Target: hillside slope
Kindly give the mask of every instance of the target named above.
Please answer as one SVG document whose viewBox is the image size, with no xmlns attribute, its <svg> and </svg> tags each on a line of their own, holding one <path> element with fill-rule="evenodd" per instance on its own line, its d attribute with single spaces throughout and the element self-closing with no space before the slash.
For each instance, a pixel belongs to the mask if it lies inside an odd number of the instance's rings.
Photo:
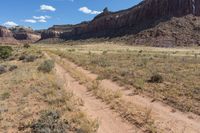
<svg viewBox="0 0 200 133">
<path fill-rule="evenodd" d="M 126 35 L 122 37 L 113 38 L 112 40 L 116 42 L 121 41 L 131 45 L 137 44 L 139 45 L 141 44 L 150 46 L 165 47 L 184 46 L 200 46 L 200 18 L 192 15 L 186 15 L 188 16 L 180 17 L 181 18 L 174 17 L 170 19 L 171 20 L 165 22 L 161 22 L 153 27 L 142 31 L 136 34 L 128 35 Z"/>
</svg>

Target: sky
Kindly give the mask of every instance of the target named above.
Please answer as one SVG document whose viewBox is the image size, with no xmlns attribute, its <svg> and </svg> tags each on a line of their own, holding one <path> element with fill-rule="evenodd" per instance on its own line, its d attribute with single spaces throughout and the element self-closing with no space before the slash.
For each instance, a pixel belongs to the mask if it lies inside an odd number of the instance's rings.
<svg viewBox="0 0 200 133">
<path fill-rule="evenodd" d="M 0 9 L 0 25 L 7 26 L 7 27 L 21 25 L 29 27 L 31 27 L 34 29 L 45 29 L 52 26 L 52 25 L 71 24 L 76 24 L 81 22 L 84 21 L 92 20 L 95 16 L 102 12 L 102 10 L 107 6 L 110 11 L 116 11 L 126 9 L 131 7 L 137 4 L 143 0 L 1 0 Z"/>
</svg>

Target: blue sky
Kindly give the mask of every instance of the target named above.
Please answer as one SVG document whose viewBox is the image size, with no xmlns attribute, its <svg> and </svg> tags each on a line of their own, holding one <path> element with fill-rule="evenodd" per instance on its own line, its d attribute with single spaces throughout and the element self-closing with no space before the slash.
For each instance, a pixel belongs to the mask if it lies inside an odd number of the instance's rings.
<svg viewBox="0 0 200 133">
<path fill-rule="evenodd" d="M 29 26 L 35 29 L 44 29 L 56 24 L 72 24 L 81 23 L 79 22 L 90 20 L 103 10 L 106 6 L 107 7 L 112 11 L 116 11 L 128 8 L 133 6 L 137 4 L 143 0 L 1 0 L 0 9 L 0 25 L 10 26 L 15 25 L 20 25 Z"/>
</svg>

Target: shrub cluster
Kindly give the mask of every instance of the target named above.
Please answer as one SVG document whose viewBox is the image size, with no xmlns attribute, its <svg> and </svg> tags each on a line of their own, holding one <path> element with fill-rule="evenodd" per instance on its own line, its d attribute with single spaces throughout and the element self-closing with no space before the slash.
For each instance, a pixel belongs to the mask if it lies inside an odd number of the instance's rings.
<svg viewBox="0 0 200 133">
<path fill-rule="evenodd" d="M 38 70 L 44 72 L 44 73 L 48 73 L 51 72 L 54 67 L 54 61 L 50 60 L 47 60 L 43 62 L 38 68 Z"/>
<path fill-rule="evenodd" d="M 32 55 L 21 55 L 19 58 L 19 60 L 22 60 L 24 62 L 33 62 L 38 58 L 36 56 Z"/>
<path fill-rule="evenodd" d="M 0 59 L 6 59 L 12 55 L 12 51 L 13 51 L 12 47 L 8 46 L 0 46 Z"/>
</svg>

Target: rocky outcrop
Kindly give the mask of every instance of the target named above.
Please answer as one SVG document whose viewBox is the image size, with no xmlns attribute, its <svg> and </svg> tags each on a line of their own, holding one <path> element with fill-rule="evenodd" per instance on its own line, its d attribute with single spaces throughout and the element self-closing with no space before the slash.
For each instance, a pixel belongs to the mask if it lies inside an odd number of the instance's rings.
<svg viewBox="0 0 200 133">
<path fill-rule="evenodd" d="M 0 26 L 0 44 L 18 44 L 18 41 L 13 37 L 13 33 L 8 29 L 6 27 Z"/>
<path fill-rule="evenodd" d="M 33 43 L 37 41 L 41 38 L 41 35 L 40 34 L 36 32 L 32 29 L 28 27 L 17 26 L 9 29 L 12 31 L 12 32 L 15 39 L 21 42 L 26 43 Z"/>
<path fill-rule="evenodd" d="M 41 32 L 41 40 L 51 38 L 59 38 L 61 33 L 63 33 L 58 31 L 52 30 L 45 30 Z"/>
<path fill-rule="evenodd" d="M 64 38 L 70 36 L 72 34 L 73 30 L 77 28 L 78 27 L 82 27 L 80 26 L 86 25 L 89 23 L 87 22 L 82 22 L 82 23 L 75 25 L 54 25 L 54 26 L 49 28 L 49 29 L 41 31 L 41 40 L 52 38 Z"/>
<path fill-rule="evenodd" d="M 102 13 L 98 15 L 90 22 L 88 24 L 75 27 L 71 33 L 66 34 L 62 37 L 66 39 L 83 39 L 101 37 L 119 37 L 126 38 L 125 42 L 126 41 L 138 44 L 147 44 L 151 43 L 151 45 L 158 46 L 168 46 L 185 45 L 183 46 L 194 44 L 198 45 L 199 40 L 197 36 L 197 32 L 193 30 L 193 26 L 195 22 L 193 17 L 184 17 L 190 14 L 196 16 L 200 16 L 200 0 L 145 0 L 137 5 L 131 8 L 117 12 L 111 12 L 106 9 Z M 195 17 L 195 20 L 199 21 L 199 17 Z M 181 21 L 186 22 L 180 26 Z M 159 29 L 159 24 L 164 28 Z M 168 25 L 167 29 L 164 25 Z M 128 38 L 122 36 L 126 36 L 127 36 L 128 34 Z"/>
<path fill-rule="evenodd" d="M 60 38 L 60 35 L 64 32 L 71 32 L 72 30 L 72 26 L 74 25 L 53 25 L 55 26 L 48 28 L 50 29 L 44 30 L 42 30 L 41 33 L 41 40 L 42 40 L 50 38 Z"/>
<path fill-rule="evenodd" d="M 138 44 L 147 44 L 151 43 L 151 45 L 156 46 L 176 46 L 178 45 L 187 46 L 192 44 L 199 45 L 199 30 L 198 25 L 200 13 L 200 0 L 143 0 L 142 2 L 135 6 L 126 10 L 116 12 L 112 12 L 105 8 L 102 13 L 96 16 L 92 21 L 75 25 L 70 25 L 54 26 L 46 31 L 42 32 L 42 39 L 51 38 L 59 38 L 67 40 L 85 39 L 92 38 L 116 38 L 116 41 L 119 37 L 127 42 Z"/>
<path fill-rule="evenodd" d="M 162 21 L 167 21 L 172 17 L 181 17 L 186 15 L 191 14 L 198 16 L 200 15 L 200 4 L 199 0 L 146 0 L 135 6 L 129 9 L 117 12 L 112 13 L 112 12 L 107 13 L 109 12 L 107 10 L 93 19 L 87 26 L 83 27 L 78 27 L 76 30 L 75 28 L 72 34 L 75 35 L 80 36 L 84 38 L 88 38 L 93 36 L 95 37 L 114 36 L 123 35 L 129 33 L 138 33 L 138 32 L 156 25 L 157 24 Z"/>
<path fill-rule="evenodd" d="M 33 43 L 39 40 L 40 38 L 40 33 L 35 32 L 35 31 L 30 28 L 23 27 L 19 26 L 13 27 L 8 29 L 8 28 L 1 26 L 0 27 L 0 44 L 12 44 L 29 43 Z"/>
<path fill-rule="evenodd" d="M 13 36 L 12 32 L 5 27 L 1 26 L 0 27 L 0 37 L 13 37 Z"/>
<path fill-rule="evenodd" d="M 136 34 L 126 35 L 122 37 L 117 37 L 112 39 L 112 41 L 117 42 L 122 41 L 128 44 L 132 45 L 136 44 L 140 45 L 140 44 L 144 45 L 160 47 L 166 47 L 185 46 L 200 46 L 200 17 L 198 17 L 191 15 L 186 15 L 188 16 L 180 17 L 174 17 L 169 20 L 170 21 L 161 22 L 157 25 L 155 27 L 149 28 L 140 32 Z"/>
</svg>

